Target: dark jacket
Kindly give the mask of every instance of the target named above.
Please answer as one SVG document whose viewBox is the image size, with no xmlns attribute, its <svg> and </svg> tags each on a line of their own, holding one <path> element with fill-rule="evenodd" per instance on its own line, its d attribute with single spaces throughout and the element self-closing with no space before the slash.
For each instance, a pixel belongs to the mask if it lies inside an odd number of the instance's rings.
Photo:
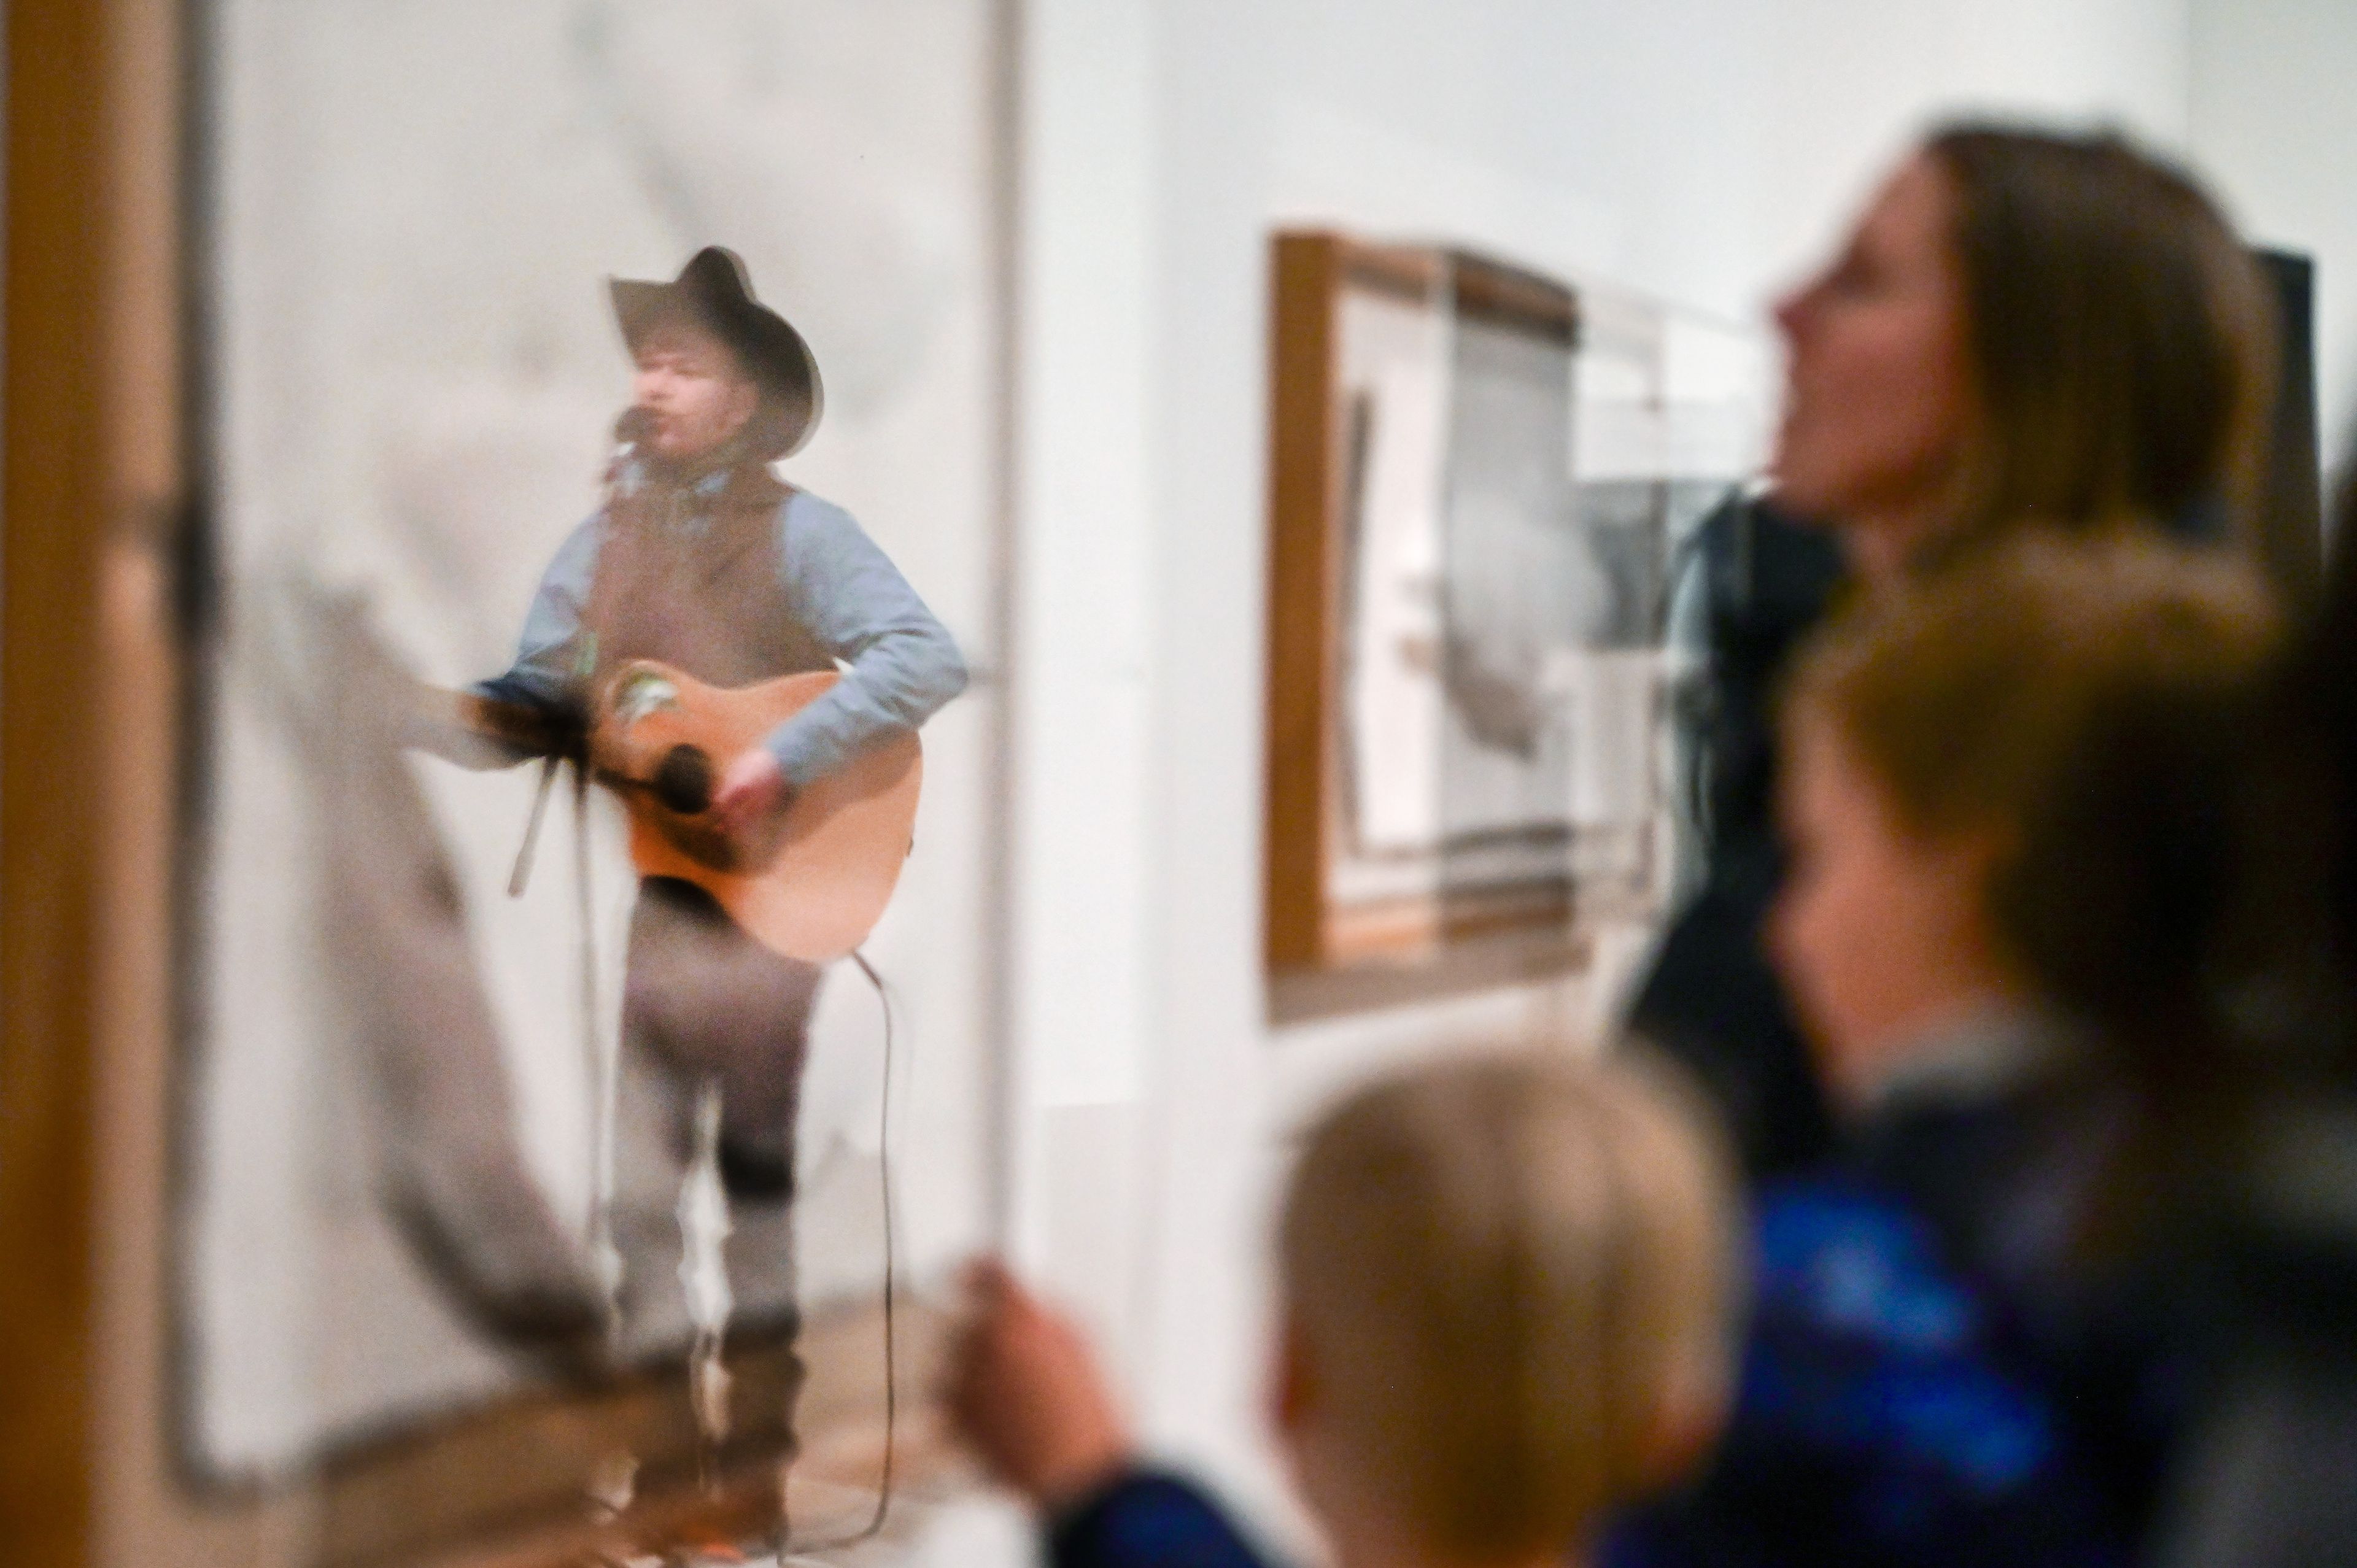
<svg viewBox="0 0 2357 1568">
<path fill-rule="evenodd" d="M 2350 1562 L 2357 1538 L 2357 1175 L 2348 1153 L 2357 1146 L 2357 1094 L 2342 1083 L 2298 1081 L 2285 1085 L 2251 1122 L 2244 1165 L 2222 1187 L 2219 1224 L 2192 1274 L 2202 1379 L 2175 1455 L 2158 1561 L 2175 1568 L 2320 1568 Z"/>
<path fill-rule="evenodd" d="M 1051 1568 L 1264 1568 L 1265 1560 L 1200 1487 L 1167 1474 L 1138 1469 L 1117 1477 L 1050 1523 L 1048 1544 Z"/>
<path fill-rule="evenodd" d="M 1706 868 L 1702 886 L 1671 924 L 1632 1009 L 1629 1024 L 1694 1070 L 1723 1109 L 1753 1179 L 1812 1165 L 1831 1149 L 1831 1123 L 1806 1048 L 1762 945 L 1761 928 L 1782 875 L 1783 860 L 1772 818 L 1776 754 L 1772 719 L 1776 690 L 1794 650 L 1823 616 L 1843 579 L 1838 553 L 1828 536 L 1789 521 L 1760 502 L 1736 496 L 1698 526 L 1696 561 L 1705 581 L 1708 665 L 1707 697 L 1692 748 L 1696 755 L 1695 803 L 1706 833 Z"/>
<path fill-rule="evenodd" d="M 1711 1468 L 1690 1488 L 1620 1522 L 1606 1561 L 1617 1568 L 1726 1565 L 1729 1568 L 1932 1568 L 2000 1563 L 2018 1568 L 2134 1562 L 2148 1534 L 2179 1402 L 2178 1341 L 2146 1270 L 2088 1248 L 2109 1156 L 2132 1125 L 2132 1104 L 2099 1083 L 2044 1069 L 1999 1085 L 1903 1095 L 1849 1133 L 1835 1157 L 1813 1173 L 1766 1183 L 1756 1200 L 1753 1313 L 1735 1410 Z"/>
</svg>

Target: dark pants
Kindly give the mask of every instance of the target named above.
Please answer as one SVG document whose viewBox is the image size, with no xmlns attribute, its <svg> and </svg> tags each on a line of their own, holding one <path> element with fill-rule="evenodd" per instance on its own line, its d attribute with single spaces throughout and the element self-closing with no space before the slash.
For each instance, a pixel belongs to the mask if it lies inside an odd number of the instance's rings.
<svg viewBox="0 0 2357 1568">
<path fill-rule="evenodd" d="M 778 954 L 746 934 L 706 892 L 683 880 L 651 876 L 642 881 L 631 920 L 623 1011 L 623 1039 L 671 1070 L 680 1080 L 683 1141 L 687 1137 L 695 1084 L 716 1079 L 721 1090 L 721 1163 L 723 1181 L 733 1197 L 782 1201 L 791 1196 L 794 1161 L 794 1128 L 811 1018 L 823 970 Z"/>
</svg>

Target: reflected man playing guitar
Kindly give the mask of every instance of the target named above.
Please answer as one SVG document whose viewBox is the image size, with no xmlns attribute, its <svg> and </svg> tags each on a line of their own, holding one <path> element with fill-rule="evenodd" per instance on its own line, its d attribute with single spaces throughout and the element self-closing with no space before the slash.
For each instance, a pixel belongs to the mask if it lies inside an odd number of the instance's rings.
<svg viewBox="0 0 2357 1568">
<path fill-rule="evenodd" d="M 674 283 L 614 280 L 611 300 L 636 370 L 602 508 L 564 542 L 540 585 L 510 670 L 473 689 L 483 708 L 534 716 L 548 735 L 581 737 L 599 776 L 653 799 L 633 803 L 635 854 L 643 875 L 630 930 L 623 1024 L 625 1043 L 669 1068 L 682 1089 L 707 1077 L 722 1085 L 721 1175 L 735 1197 L 782 1200 L 791 1191 L 793 1121 L 822 961 L 854 944 L 872 922 L 907 845 L 907 821 L 886 809 L 892 799 L 914 810 L 916 729 L 963 688 L 967 673 L 953 640 L 889 561 L 841 508 L 777 480 L 769 466 L 805 442 L 822 409 L 818 369 L 799 332 L 751 295 L 741 262 L 716 246 L 696 253 Z M 848 938 L 779 936 L 741 872 L 785 857 L 770 879 L 830 890 L 827 843 L 799 832 L 804 806 L 871 836 L 897 832 L 886 873 L 858 892 L 874 905 L 836 919 Z M 714 728 L 728 750 L 673 745 L 641 767 L 616 760 L 631 749 L 610 737 L 642 718 L 650 730 L 698 694 L 727 717 Z M 770 723 L 755 690 L 784 693 Z"/>
</svg>

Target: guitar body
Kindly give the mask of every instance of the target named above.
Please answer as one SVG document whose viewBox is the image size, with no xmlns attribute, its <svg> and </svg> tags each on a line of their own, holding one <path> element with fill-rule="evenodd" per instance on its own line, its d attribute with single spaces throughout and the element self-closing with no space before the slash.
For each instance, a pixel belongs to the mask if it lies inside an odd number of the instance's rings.
<svg viewBox="0 0 2357 1568">
<path fill-rule="evenodd" d="M 921 748 L 913 734 L 872 749 L 796 793 L 753 843 L 721 835 L 703 808 L 727 764 L 831 688 L 840 677 L 832 671 L 784 676 L 734 690 L 711 686 L 653 660 L 636 660 L 617 671 L 599 693 L 590 744 L 591 768 L 623 800 L 631 816 L 631 857 L 641 875 L 676 877 L 704 888 L 751 936 L 781 955 L 818 964 L 843 956 L 864 941 L 886 908 L 911 843 L 921 772 Z"/>
</svg>

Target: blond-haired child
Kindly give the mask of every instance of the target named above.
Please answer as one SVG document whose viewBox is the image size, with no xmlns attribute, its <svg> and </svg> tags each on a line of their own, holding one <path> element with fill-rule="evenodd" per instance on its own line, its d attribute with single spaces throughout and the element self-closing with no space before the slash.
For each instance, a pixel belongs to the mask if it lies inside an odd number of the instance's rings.
<svg viewBox="0 0 2357 1568">
<path fill-rule="evenodd" d="M 1663 1078 L 1630 1061 L 1578 1061 L 1557 1055 L 1496 1056 L 1422 1068 L 1358 1091 L 1311 1128 L 1284 1204 L 1277 1250 L 1283 1304 L 1269 1415 L 1300 1493 L 1343 1568 L 1577 1563 L 1609 1510 L 1674 1477 L 1706 1446 L 1724 1401 L 1735 1268 L 1724 1175 L 1715 1146 Z M 966 1433 L 991 1468 L 1042 1509 L 1058 1568 L 1229 1568 L 1258 1558 L 1206 1498 L 1184 1481 L 1146 1469 L 1077 1331 L 992 1264 L 974 1271 L 978 1312 L 957 1360 L 953 1399 Z"/>
</svg>

